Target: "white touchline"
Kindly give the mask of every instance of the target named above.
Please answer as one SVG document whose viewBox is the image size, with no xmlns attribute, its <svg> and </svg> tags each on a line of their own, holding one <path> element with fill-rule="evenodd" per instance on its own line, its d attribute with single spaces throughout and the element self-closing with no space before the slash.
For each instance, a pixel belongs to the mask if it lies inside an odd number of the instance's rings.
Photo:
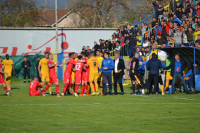
<svg viewBox="0 0 200 133">
<path fill-rule="evenodd" d="M 4 104 L 0 105 L 1 106 L 62 106 L 66 105 L 71 106 L 85 106 L 100 105 L 149 105 L 147 104 L 152 105 L 199 105 L 200 103 L 106 103 L 108 104 L 101 103 L 85 104 L 79 104 L 73 103 L 75 104 Z"/>
</svg>

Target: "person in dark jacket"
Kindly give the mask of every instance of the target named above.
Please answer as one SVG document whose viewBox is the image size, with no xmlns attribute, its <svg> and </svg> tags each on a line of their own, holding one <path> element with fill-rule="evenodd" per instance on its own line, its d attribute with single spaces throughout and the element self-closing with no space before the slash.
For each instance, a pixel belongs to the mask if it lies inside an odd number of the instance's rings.
<svg viewBox="0 0 200 133">
<path fill-rule="evenodd" d="M 172 94 L 175 94 L 175 89 L 176 79 L 177 81 L 178 77 L 183 84 L 185 92 L 186 90 L 187 92 L 187 88 L 183 77 L 183 74 L 185 74 L 184 70 L 184 66 L 182 60 L 181 62 L 179 54 L 176 54 L 175 56 L 175 60 L 172 61 L 168 67 L 166 67 L 166 71 L 167 70 L 171 68 L 171 76 L 173 77 L 172 84 Z"/>
<path fill-rule="evenodd" d="M 135 34 L 133 34 L 130 38 L 129 44 L 130 46 L 131 56 L 134 56 L 135 55 L 137 42 L 138 39 L 137 39 Z"/>
<path fill-rule="evenodd" d="M 170 0 L 170 10 L 174 12 L 176 8 L 177 3 L 176 0 L 172 0 L 171 2 Z"/>
<path fill-rule="evenodd" d="M 29 62 L 26 57 L 24 57 L 24 61 L 22 63 L 22 67 L 24 71 L 24 83 L 26 83 L 26 75 L 28 75 L 28 81 L 30 84 L 30 71 L 29 70 L 31 66 L 30 60 Z"/>
<path fill-rule="evenodd" d="M 156 90 L 158 87 L 158 81 L 159 73 L 159 69 L 163 67 L 162 66 L 161 61 L 156 58 L 156 54 L 154 52 L 152 55 L 152 59 L 150 59 L 147 63 L 147 70 L 149 71 L 149 75 L 148 80 L 147 90 L 149 90 L 149 94 L 153 93 L 152 92 L 152 84 L 154 81 L 154 94 L 156 94 Z"/>
<path fill-rule="evenodd" d="M 40 83 L 41 82 L 42 82 L 40 77 L 39 74 L 38 68 L 40 60 L 40 57 L 38 55 L 37 60 L 36 68 L 37 72 L 37 77 Z"/>
<path fill-rule="evenodd" d="M 115 63 L 113 72 L 114 82 L 114 94 L 117 95 L 118 95 L 117 90 L 117 83 L 118 81 L 121 91 L 121 95 L 125 94 L 124 93 L 122 82 L 122 79 L 124 74 L 125 64 L 124 66 L 124 61 L 123 59 L 119 59 L 119 55 L 117 52 L 115 55 L 114 65 Z"/>
<path fill-rule="evenodd" d="M 200 75 L 200 66 L 198 66 L 198 61 L 195 61 L 195 72 L 194 71 L 194 67 L 190 69 L 187 74 L 184 75 L 185 78 L 186 76 L 186 82 L 185 80 L 186 84 L 187 85 L 190 87 L 187 89 L 191 88 L 189 89 L 193 90 L 193 84 L 195 79 L 195 75 L 199 75 Z M 194 62 L 193 65 L 194 66 Z M 196 72 L 196 74 L 194 73 Z"/>
<path fill-rule="evenodd" d="M 155 6 L 156 19 L 157 21 L 158 19 L 158 12 L 157 14 L 158 10 L 159 6 L 158 7 L 159 3 L 160 2 L 156 1 L 154 2 L 153 3 L 154 8 Z"/>
</svg>

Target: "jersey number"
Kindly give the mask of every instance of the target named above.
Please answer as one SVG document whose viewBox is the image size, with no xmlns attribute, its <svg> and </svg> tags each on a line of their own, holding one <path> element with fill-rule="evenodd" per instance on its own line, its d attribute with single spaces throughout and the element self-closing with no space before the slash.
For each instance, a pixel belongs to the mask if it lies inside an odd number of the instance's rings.
<svg viewBox="0 0 200 133">
<path fill-rule="evenodd" d="M 93 65 L 96 66 L 96 62 L 93 62 Z"/>
<path fill-rule="evenodd" d="M 82 65 L 77 65 L 75 66 L 76 70 L 80 70 L 81 66 Z"/>
</svg>

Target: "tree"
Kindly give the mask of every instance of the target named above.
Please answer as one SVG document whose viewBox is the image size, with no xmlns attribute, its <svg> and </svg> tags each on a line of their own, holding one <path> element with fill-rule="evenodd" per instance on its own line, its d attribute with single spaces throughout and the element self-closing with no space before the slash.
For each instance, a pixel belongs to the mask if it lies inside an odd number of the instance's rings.
<svg viewBox="0 0 200 133">
<path fill-rule="evenodd" d="M 68 6 L 72 9 L 77 10 L 90 20 L 90 26 L 93 27 L 112 27 L 114 22 L 115 21 L 117 20 L 117 16 L 123 12 L 129 12 L 130 10 L 131 1 L 134 1 L 132 0 L 77 0 L 75 1 L 71 1 Z M 85 13 L 82 13 L 83 12 Z"/>
<path fill-rule="evenodd" d="M 36 1 L 30 0 L 13 0 L 11 1 L 5 1 L 2 3 L 1 10 L 1 21 L 0 25 L 2 26 L 19 27 L 30 27 L 35 26 L 36 22 L 37 22 L 43 19 L 41 16 L 40 16 L 38 7 L 36 5 Z"/>
</svg>

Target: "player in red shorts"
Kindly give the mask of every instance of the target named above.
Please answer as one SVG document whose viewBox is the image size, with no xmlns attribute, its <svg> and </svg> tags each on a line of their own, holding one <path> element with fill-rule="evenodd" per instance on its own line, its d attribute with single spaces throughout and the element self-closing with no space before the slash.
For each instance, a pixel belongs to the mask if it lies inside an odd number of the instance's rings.
<svg viewBox="0 0 200 133">
<path fill-rule="evenodd" d="M 3 67 L 2 63 L 3 59 L 0 55 L 0 86 L 2 84 L 4 87 L 5 92 L 6 90 L 7 96 L 9 96 L 13 94 L 9 93 L 5 83 L 5 81 L 2 74 L 4 74 L 8 75 L 8 73 L 6 73 L 3 71 Z"/>
<path fill-rule="evenodd" d="M 55 71 L 55 67 L 58 66 L 56 67 L 60 67 L 64 65 L 65 65 L 65 63 L 61 65 L 56 65 L 60 62 L 54 63 L 53 60 L 53 55 L 51 55 L 53 54 L 49 55 L 49 61 L 47 63 L 49 71 L 49 83 L 45 88 L 42 93 L 44 94 L 45 91 L 51 86 L 53 85 L 51 84 L 56 84 L 56 89 L 57 97 L 61 97 L 59 94 L 59 84 Z"/>
<path fill-rule="evenodd" d="M 65 85 L 63 89 L 62 96 L 64 96 L 64 93 L 69 90 L 72 85 L 72 81 L 71 76 L 72 70 L 75 65 L 76 61 L 74 60 L 75 58 L 75 53 L 69 53 L 69 57 L 68 62 L 66 69 L 64 73 L 64 81 L 62 81 L 66 84 Z"/>
<path fill-rule="evenodd" d="M 75 96 L 78 97 L 78 94 L 77 94 L 79 86 L 81 84 L 82 78 L 82 73 L 84 68 L 85 71 L 86 67 L 85 69 L 85 64 L 80 61 L 79 60 L 82 60 L 82 56 L 80 55 L 79 54 L 78 59 L 79 59 L 75 64 L 76 71 L 75 74 Z M 83 90 L 85 87 L 84 83 L 83 85 L 84 82 L 82 82 L 81 90 L 81 94 L 83 94 Z M 79 95 L 82 96 L 84 95 Z"/>
<path fill-rule="evenodd" d="M 32 96 L 40 96 L 41 95 L 43 90 L 42 86 L 37 79 L 38 78 L 34 76 L 33 79 L 34 80 L 30 83 L 29 88 L 29 95 Z M 38 87 L 39 85 L 40 89 L 39 91 Z"/>
</svg>

